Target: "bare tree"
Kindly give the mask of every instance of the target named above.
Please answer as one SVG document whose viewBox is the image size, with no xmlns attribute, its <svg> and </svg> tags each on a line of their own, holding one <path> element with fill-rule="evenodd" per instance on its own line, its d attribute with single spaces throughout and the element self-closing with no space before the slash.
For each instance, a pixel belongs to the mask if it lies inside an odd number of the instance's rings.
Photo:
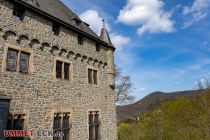
<svg viewBox="0 0 210 140">
<path fill-rule="evenodd" d="M 205 89 L 209 89 L 210 87 L 209 80 L 206 78 L 204 78 L 197 81 L 198 87 L 198 89 L 204 90 Z"/>
<path fill-rule="evenodd" d="M 132 103 L 134 100 L 135 99 L 134 96 L 131 95 L 132 91 L 132 84 L 129 76 L 126 76 L 122 74 L 121 68 L 120 68 L 115 65 L 115 87 L 116 99 L 116 103 L 123 104 L 125 104 Z"/>
</svg>

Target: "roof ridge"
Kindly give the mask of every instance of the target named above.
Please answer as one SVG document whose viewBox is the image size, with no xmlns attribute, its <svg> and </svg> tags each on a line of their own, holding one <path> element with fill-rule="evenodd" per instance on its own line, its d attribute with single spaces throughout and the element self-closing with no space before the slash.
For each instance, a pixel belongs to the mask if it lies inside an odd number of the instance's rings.
<svg viewBox="0 0 210 140">
<path fill-rule="evenodd" d="M 104 41 L 100 39 L 99 35 L 98 35 L 83 21 L 81 22 L 80 27 L 76 26 L 75 25 L 75 21 L 71 19 L 74 17 L 74 16 L 79 18 L 80 19 L 76 14 L 72 12 L 72 10 L 65 5 L 61 0 L 36 0 L 39 6 L 28 3 L 24 0 L 14 0 L 14 1 L 26 6 L 32 10 L 34 10 L 49 17 L 54 21 L 56 21 L 62 24 L 63 25 L 71 28 L 77 32 L 81 33 L 95 40 L 100 42 L 105 45 L 114 49 L 115 49 L 113 45 L 111 45 Z"/>
</svg>

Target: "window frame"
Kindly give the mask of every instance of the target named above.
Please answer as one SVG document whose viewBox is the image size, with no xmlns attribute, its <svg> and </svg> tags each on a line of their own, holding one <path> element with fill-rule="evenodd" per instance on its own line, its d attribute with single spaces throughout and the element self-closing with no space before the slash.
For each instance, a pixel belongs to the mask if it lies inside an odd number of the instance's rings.
<svg viewBox="0 0 210 140">
<path fill-rule="evenodd" d="M 73 63 L 71 61 L 56 57 L 54 57 L 54 65 L 53 72 L 54 70 L 53 74 L 53 78 L 54 80 L 58 79 L 68 81 L 72 81 L 73 79 Z M 57 65 L 57 61 L 63 62 L 62 63 L 61 78 L 57 78 L 57 67 L 56 69 Z M 64 67 L 65 69 L 65 64 L 68 64 L 69 66 L 69 70 L 68 77 L 70 78 L 65 78 L 65 71 Z"/>
<path fill-rule="evenodd" d="M 71 64 L 69 63 L 63 62 L 63 66 L 64 64 L 63 69 L 63 76 L 64 74 L 63 79 L 66 80 L 70 80 L 70 75 L 71 71 L 70 70 Z M 68 71 L 66 75 L 66 70 L 65 66 L 68 66 L 67 69 L 68 67 L 67 71 Z M 67 77 L 66 78 L 66 76 L 67 76 Z"/>
<path fill-rule="evenodd" d="M 4 55 L 2 65 L 3 63 L 2 68 L 2 72 L 14 72 L 24 74 L 32 74 L 33 72 L 33 51 L 31 49 L 27 48 L 25 48 L 14 45 L 6 43 L 5 44 L 4 51 Z M 17 51 L 16 67 L 16 69 L 14 70 L 9 70 L 7 66 L 8 58 L 8 51 L 11 50 Z M 27 72 L 24 72 L 20 71 L 20 60 L 21 62 L 20 57 L 21 53 L 27 54 L 29 55 L 28 60 L 28 67 Z"/>
<path fill-rule="evenodd" d="M 87 116 L 88 122 L 88 140 L 99 140 L 101 139 L 101 130 L 100 132 L 101 128 L 101 111 L 97 110 L 88 110 L 88 118 Z M 93 137 L 92 139 L 90 139 L 90 126 L 91 126 L 93 130 L 92 129 L 93 133 L 92 131 Z M 93 118 L 92 122 L 94 123 L 90 123 L 89 115 L 92 114 L 93 114 L 93 117 L 92 120 Z M 97 133 L 98 138 L 96 139 L 96 126 L 98 126 L 98 135 Z M 98 114 L 98 123 L 96 123 L 95 118 L 96 114 Z"/>
<path fill-rule="evenodd" d="M 92 80 L 93 78 L 93 83 L 94 85 L 98 85 L 98 70 L 92 70 L 92 78 L 93 76 Z"/>
<path fill-rule="evenodd" d="M 87 69 L 87 83 L 91 85 L 98 86 L 100 83 L 100 78 L 99 69 L 88 66 Z M 92 83 L 88 82 L 90 81 L 89 78 L 89 70 L 91 70 L 92 74 L 91 73 L 92 77 L 91 79 Z M 96 82 L 94 76 L 94 71 L 96 71 L 96 77 L 97 75 L 96 80 Z"/>
<path fill-rule="evenodd" d="M 93 80 L 93 70 L 89 68 L 88 69 L 88 82 L 89 84 L 93 84 L 94 83 Z"/>
<path fill-rule="evenodd" d="M 55 109 L 52 113 L 52 121 L 51 125 L 53 132 L 54 130 L 54 120 L 55 114 L 60 114 L 58 115 L 62 117 L 61 118 L 60 129 L 57 129 L 57 131 L 61 130 L 62 131 L 69 129 L 68 133 L 69 137 L 68 135 L 68 140 L 71 140 L 72 138 L 72 122 L 73 118 L 72 109 L 57 109 L 56 111 Z M 67 115 L 69 118 L 69 126 L 68 128 L 64 128 L 63 125 L 63 120 L 65 113 L 69 114 Z M 59 140 L 63 140 L 63 138 L 59 138 Z M 54 138 L 52 139 L 54 140 Z"/>
<path fill-rule="evenodd" d="M 22 73 L 26 73 L 27 74 L 29 70 L 30 58 L 30 54 L 26 52 L 20 51 L 20 55 L 19 66 L 19 72 Z M 27 69 L 27 71 L 22 71 L 21 68 L 21 54 L 24 54 L 28 56 Z"/>
<path fill-rule="evenodd" d="M 18 115 L 22 115 L 23 120 L 24 118 L 23 130 L 27 129 L 28 124 L 29 120 L 29 115 L 28 117 L 29 111 L 27 110 L 23 111 L 10 111 L 8 115 L 8 118 L 7 123 L 9 120 L 10 115 L 12 119 L 11 128 L 12 130 L 14 118 L 17 118 Z M 7 137 L 9 138 L 5 140 L 13 140 L 11 138 L 13 137 Z"/>
<path fill-rule="evenodd" d="M 55 66 L 56 64 L 56 78 L 58 79 L 62 79 L 63 78 L 62 73 L 63 75 L 63 64 L 64 62 L 57 60 Z M 58 70 L 59 68 L 59 77 L 58 74 Z M 58 63 L 60 66 L 58 69 Z"/>
<path fill-rule="evenodd" d="M 6 70 L 9 71 L 17 71 L 17 67 L 18 67 L 17 63 L 18 61 L 18 57 L 19 51 L 15 49 L 8 48 L 7 52 L 6 63 Z M 8 64 L 9 56 L 8 57 L 9 51 L 13 51 L 16 52 L 15 64 L 15 68 L 13 69 L 8 68 Z"/>
</svg>

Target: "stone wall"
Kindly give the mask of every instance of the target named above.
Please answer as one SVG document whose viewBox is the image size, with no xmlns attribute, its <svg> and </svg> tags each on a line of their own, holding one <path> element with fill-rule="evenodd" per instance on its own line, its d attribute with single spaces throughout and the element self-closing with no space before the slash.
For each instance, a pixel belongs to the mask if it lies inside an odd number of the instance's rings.
<svg viewBox="0 0 210 140">
<path fill-rule="evenodd" d="M 54 113 L 61 112 L 70 112 L 72 126 L 71 131 L 71 140 L 88 140 L 88 112 L 96 110 L 100 112 L 101 127 L 100 128 L 102 140 L 116 140 L 117 138 L 116 124 L 115 97 L 114 91 L 110 88 L 108 80 L 108 58 L 113 58 L 113 53 L 107 53 L 107 48 L 103 45 L 98 53 L 96 50 L 96 43 L 93 41 L 85 38 L 83 46 L 77 43 L 77 33 L 74 32 L 64 27 L 61 28 L 60 36 L 55 36 L 52 30 L 52 21 L 48 20 L 41 16 L 29 11 L 25 11 L 24 21 L 17 21 L 12 17 L 13 5 L 7 1 L 5 0 L 0 1 L 0 83 L 0 90 L 12 98 L 10 108 L 10 113 L 15 114 L 26 114 L 26 122 L 25 129 L 29 129 L 40 130 L 44 129 L 48 130 L 52 130 Z M 6 71 L 5 66 L 6 61 L 5 55 L 8 46 L 16 46 L 20 48 L 25 48 L 31 51 L 33 55 L 33 64 L 31 74 L 22 74 L 22 73 Z M 54 77 L 55 74 L 53 69 L 55 64 L 55 58 L 59 58 L 71 62 L 72 66 L 72 80 L 61 80 Z M 99 70 L 99 85 L 92 85 L 88 84 L 87 73 L 87 67 L 92 67 Z M 33 137 L 34 140 L 51 140 L 53 138 Z"/>
</svg>

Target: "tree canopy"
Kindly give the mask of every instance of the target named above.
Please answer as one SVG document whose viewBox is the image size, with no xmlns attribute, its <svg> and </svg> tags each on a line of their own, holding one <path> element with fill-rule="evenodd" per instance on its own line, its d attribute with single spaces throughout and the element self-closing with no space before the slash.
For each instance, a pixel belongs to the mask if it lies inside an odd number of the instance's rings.
<svg viewBox="0 0 210 140">
<path fill-rule="evenodd" d="M 119 140 L 177 140 L 209 140 L 210 138 L 210 90 L 203 92 L 197 97 L 192 99 L 188 99 L 183 97 L 175 100 L 167 101 L 163 103 L 157 108 L 152 111 L 141 114 L 139 121 L 132 123 L 121 123 L 118 132 L 119 136 Z"/>
</svg>

